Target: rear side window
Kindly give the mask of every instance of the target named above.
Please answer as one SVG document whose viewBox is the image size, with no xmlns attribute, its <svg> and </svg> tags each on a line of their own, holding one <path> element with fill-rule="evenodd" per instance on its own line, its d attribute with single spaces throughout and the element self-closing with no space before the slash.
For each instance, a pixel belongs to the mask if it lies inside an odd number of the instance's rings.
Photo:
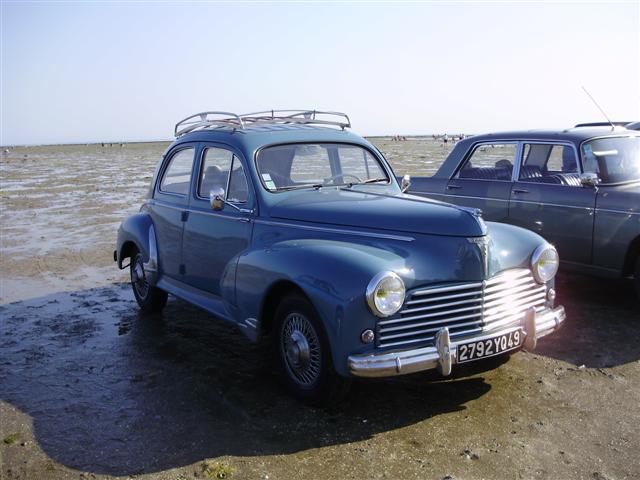
<svg viewBox="0 0 640 480">
<path fill-rule="evenodd" d="M 174 154 L 170 161 L 168 166 L 165 171 L 160 184 L 160 191 L 173 194 L 187 195 L 189 191 L 189 187 L 194 156 L 194 147 L 181 150 Z"/>
<path fill-rule="evenodd" d="M 516 156 L 517 148 L 517 144 L 513 143 L 498 143 L 494 144 L 483 144 L 476 147 L 461 169 L 458 173 L 457 178 L 464 179 L 495 180 L 504 181 L 510 181 Z"/>
<path fill-rule="evenodd" d="M 575 152 L 571 146 L 554 144 L 525 144 L 523 151 L 523 162 L 519 174 L 519 181 L 564 185 L 575 186 L 580 186 L 577 160 Z"/>
</svg>

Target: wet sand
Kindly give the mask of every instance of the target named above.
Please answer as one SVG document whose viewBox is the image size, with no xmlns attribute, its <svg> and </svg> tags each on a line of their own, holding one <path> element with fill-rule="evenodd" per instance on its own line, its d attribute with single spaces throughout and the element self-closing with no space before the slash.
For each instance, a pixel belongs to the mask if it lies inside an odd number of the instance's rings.
<svg viewBox="0 0 640 480">
<path fill-rule="evenodd" d="M 425 374 L 356 383 L 345 403 L 332 410 L 311 410 L 288 397 L 263 360 L 264 352 L 210 316 L 173 298 L 160 318 L 140 315 L 123 273 L 117 270 L 112 260 L 116 227 L 123 217 L 138 210 L 154 168 L 167 144 L 126 144 L 122 147 L 68 146 L 19 149 L 1 158 L 0 369 L 0 479 L 154 478 L 181 479 L 230 477 L 239 479 L 340 478 L 500 479 L 511 478 L 640 479 L 638 459 L 640 406 L 640 307 L 628 282 L 606 282 L 561 274 L 558 280 L 559 301 L 568 308 L 567 327 L 553 337 L 542 340 L 535 354 L 519 352 L 506 359 L 487 361 L 458 371 L 447 381 Z M 426 138 L 393 143 L 390 139 L 372 139 L 391 161 L 397 173 L 427 174 L 435 170 L 449 149 Z"/>
</svg>

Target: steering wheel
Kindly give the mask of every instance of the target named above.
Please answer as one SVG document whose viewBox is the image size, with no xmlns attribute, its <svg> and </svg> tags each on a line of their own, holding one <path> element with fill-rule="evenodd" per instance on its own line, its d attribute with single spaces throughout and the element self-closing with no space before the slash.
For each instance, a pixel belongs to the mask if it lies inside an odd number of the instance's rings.
<svg viewBox="0 0 640 480">
<path fill-rule="evenodd" d="M 327 183 L 337 179 L 339 178 L 350 177 L 356 179 L 357 183 L 362 183 L 362 179 L 361 179 L 357 176 L 353 174 L 346 173 L 342 173 L 340 174 L 334 175 L 323 179 L 323 183 Z"/>
</svg>

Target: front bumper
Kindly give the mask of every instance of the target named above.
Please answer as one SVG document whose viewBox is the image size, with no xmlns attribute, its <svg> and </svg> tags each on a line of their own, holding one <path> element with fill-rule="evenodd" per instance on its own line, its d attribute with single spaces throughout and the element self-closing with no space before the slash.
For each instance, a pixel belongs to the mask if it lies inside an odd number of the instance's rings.
<svg viewBox="0 0 640 480">
<path fill-rule="evenodd" d="M 554 309 L 547 309 L 537 313 L 533 308 L 526 312 L 521 322 L 511 325 L 507 328 L 498 329 L 475 336 L 462 339 L 456 342 L 451 342 L 448 328 L 442 328 L 436 336 L 436 346 L 415 349 L 362 355 L 353 355 L 348 358 L 349 371 L 352 375 L 362 377 L 383 377 L 407 374 L 426 370 L 437 369 L 444 375 L 449 375 L 453 364 L 457 364 L 457 345 L 471 341 L 482 340 L 509 333 L 519 329 L 523 330 L 525 336 L 523 348 L 530 351 L 534 349 L 538 338 L 545 336 L 560 328 L 566 317 L 564 307 L 560 306 Z"/>
</svg>

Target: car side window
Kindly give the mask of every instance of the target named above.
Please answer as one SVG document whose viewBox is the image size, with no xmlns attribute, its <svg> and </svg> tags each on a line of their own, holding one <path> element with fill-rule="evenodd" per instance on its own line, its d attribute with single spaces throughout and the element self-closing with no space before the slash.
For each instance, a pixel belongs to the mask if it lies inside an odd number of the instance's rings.
<svg viewBox="0 0 640 480">
<path fill-rule="evenodd" d="M 574 149 L 570 146 L 566 145 L 548 144 L 525 144 L 523 151 L 523 160 L 519 175 L 519 181 L 574 186 L 580 186 L 577 161 Z"/>
<path fill-rule="evenodd" d="M 248 186 L 246 176 L 241 162 L 235 155 L 233 158 L 231 174 L 230 173 L 229 187 L 227 195 L 227 200 L 234 203 L 245 203 L 248 199 Z"/>
<path fill-rule="evenodd" d="M 516 156 L 517 148 L 517 144 L 513 143 L 497 143 L 493 144 L 483 144 L 476 146 L 471 154 L 457 174 L 457 178 L 462 179 L 495 180 L 502 181 L 510 181 Z"/>
<path fill-rule="evenodd" d="M 217 191 L 221 190 L 226 192 L 229 173 L 233 158 L 233 153 L 227 150 L 219 148 L 212 147 L 204 149 L 202 167 L 199 181 L 198 192 L 198 196 L 202 198 L 208 198 L 211 191 Z"/>
<path fill-rule="evenodd" d="M 183 195 L 188 195 L 194 156 L 194 148 L 190 147 L 178 151 L 172 157 L 163 175 L 160 185 L 160 191 L 167 193 L 171 193 Z"/>
<path fill-rule="evenodd" d="M 208 198 L 211 191 L 220 191 L 220 189 L 225 193 L 224 198 L 229 201 L 235 203 L 243 203 L 247 201 L 248 197 L 248 186 L 246 176 L 241 162 L 232 152 L 221 148 L 211 147 L 205 149 L 203 155 L 202 170 L 200 176 L 198 190 L 198 196 L 202 198 Z"/>
</svg>

